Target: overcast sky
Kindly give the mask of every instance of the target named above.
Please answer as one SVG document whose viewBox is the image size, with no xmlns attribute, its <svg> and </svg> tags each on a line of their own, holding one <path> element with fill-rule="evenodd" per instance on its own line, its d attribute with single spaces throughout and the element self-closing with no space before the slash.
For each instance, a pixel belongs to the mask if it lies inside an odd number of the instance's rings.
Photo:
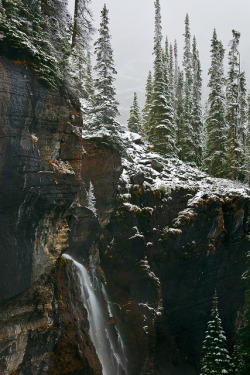
<svg viewBox="0 0 250 375">
<path fill-rule="evenodd" d="M 133 91 L 137 92 L 141 108 L 144 106 L 145 87 L 148 71 L 152 68 L 153 56 L 152 58 L 154 27 L 154 0 L 92 0 L 92 8 L 95 26 L 99 29 L 100 13 L 105 2 L 109 10 L 110 28 L 115 64 L 118 72 L 116 82 L 117 96 L 120 103 L 121 121 L 126 122 L 133 96 Z M 201 66 L 203 71 L 204 95 L 204 100 L 207 92 L 206 87 L 208 80 L 207 74 L 210 64 L 210 46 L 213 29 L 216 28 L 218 37 L 222 42 L 226 50 L 225 63 L 228 55 L 228 44 L 232 37 L 232 28 L 241 32 L 240 44 L 241 62 L 242 70 L 246 70 L 248 89 L 250 81 L 250 0 L 160 0 L 162 17 L 163 35 L 168 35 L 169 41 L 173 43 L 176 38 L 179 49 L 179 64 L 182 60 L 184 24 L 185 14 L 189 13 L 191 34 L 196 36 L 198 49 L 200 53 Z M 72 5 L 75 0 L 69 0 Z M 98 39 L 96 33 L 94 40 Z"/>
</svg>

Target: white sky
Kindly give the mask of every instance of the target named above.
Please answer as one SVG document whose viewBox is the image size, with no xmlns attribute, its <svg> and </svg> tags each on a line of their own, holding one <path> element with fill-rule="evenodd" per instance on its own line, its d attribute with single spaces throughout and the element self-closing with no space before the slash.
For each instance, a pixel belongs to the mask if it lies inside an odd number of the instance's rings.
<svg viewBox="0 0 250 375">
<path fill-rule="evenodd" d="M 121 122 L 126 122 L 133 96 L 134 90 L 138 94 L 141 110 L 144 104 L 145 87 L 148 71 L 152 68 L 153 56 L 152 58 L 154 27 L 154 0 L 92 0 L 91 8 L 93 12 L 95 27 L 99 29 L 100 13 L 105 2 L 109 10 L 110 24 L 110 30 L 112 37 L 112 43 L 117 74 L 116 84 L 117 90 L 117 97 L 120 103 Z M 227 60 L 228 50 L 228 44 L 232 37 L 232 29 L 235 29 L 241 33 L 240 43 L 241 63 L 242 70 L 246 70 L 247 84 L 250 80 L 250 0 L 160 0 L 161 8 L 163 32 L 164 39 L 168 34 L 169 42 L 173 43 L 176 38 L 179 49 L 179 64 L 182 60 L 184 24 L 185 14 L 189 13 L 191 36 L 195 35 L 197 40 L 197 46 L 200 53 L 201 66 L 203 71 L 204 99 L 207 93 L 208 71 L 210 64 L 210 48 L 213 29 L 216 28 L 218 38 L 222 40 L 224 48 L 226 49 L 225 64 Z M 73 8 L 74 0 L 69 0 L 69 4 Z M 98 39 L 96 34 L 94 40 Z"/>
</svg>

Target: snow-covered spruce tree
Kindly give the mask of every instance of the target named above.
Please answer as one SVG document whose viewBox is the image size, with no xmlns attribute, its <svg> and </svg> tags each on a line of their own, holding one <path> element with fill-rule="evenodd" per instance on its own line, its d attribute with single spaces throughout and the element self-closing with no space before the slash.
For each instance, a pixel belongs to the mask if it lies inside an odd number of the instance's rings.
<svg viewBox="0 0 250 375">
<path fill-rule="evenodd" d="M 152 103 L 152 93 L 153 89 L 152 82 L 152 75 L 151 71 L 149 71 L 146 85 L 145 102 L 144 108 L 142 110 L 142 131 L 145 136 L 147 136 L 149 131 L 149 121 L 150 111 Z"/>
<path fill-rule="evenodd" d="M 246 151 L 247 129 L 247 94 L 246 83 L 245 72 L 243 71 L 239 73 L 239 90 L 238 99 L 239 103 L 238 122 L 238 145 L 239 143 L 238 152 L 239 155 L 238 160 L 238 178 L 244 182 L 247 172 L 245 168 L 245 155 Z"/>
<path fill-rule="evenodd" d="M 0 0 L 0 23 L 3 19 L 4 16 L 5 18 L 5 11 L 3 7 L 2 0 Z"/>
<path fill-rule="evenodd" d="M 141 134 L 141 120 L 140 111 L 138 103 L 137 95 L 138 94 L 134 93 L 133 103 L 130 110 L 130 116 L 128 120 L 128 127 L 130 131 Z"/>
<path fill-rule="evenodd" d="M 2 0 L 1 9 L 0 7 L 1 16 L 0 20 L 1 20 L 0 28 L 8 42 L 9 45 L 13 47 L 24 47 L 28 45 L 29 38 L 30 36 L 31 28 L 28 29 L 28 22 L 30 22 L 28 9 L 26 9 L 24 2 L 21 0 Z M 31 46 L 33 44 L 31 40 L 30 42 Z"/>
<path fill-rule="evenodd" d="M 173 47 L 171 43 L 170 42 L 169 53 L 169 84 L 170 96 L 171 106 L 173 107 L 173 111 L 174 111 L 175 97 L 174 76 L 174 64 L 173 51 Z"/>
<path fill-rule="evenodd" d="M 181 71 L 178 67 L 178 72 L 176 84 L 176 88 L 175 93 L 176 91 L 175 98 L 175 121 L 177 129 L 177 134 L 178 146 L 180 147 L 180 142 L 178 141 L 182 138 L 182 134 L 184 125 L 184 78 L 183 71 Z M 184 156 L 183 155 L 183 150 L 180 148 L 178 150 L 178 154 L 181 160 L 183 160 Z"/>
<path fill-rule="evenodd" d="M 225 83 L 223 63 L 225 50 L 223 48 L 222 43 L 218 40 L 216 30 L 214 30 L 211 42 L 211 66 L 208 73 L 210 77 L 208 85 L 210 91 L 208 99 L 206 122 L 206 144 L 203 164 L 206 171 L 211 175 L 217 177 L 227 177 L 227 170 L 226 147 L 227 145 L 225 111 L 225 95 L 224 91 Z"/>
<path fill-rule="evenodd" d="M 176 91 L 178 78 L 179 72 L 178 57 L 178 49 L 177 42 L 175 39 L 174 44 L 174 96 L 176 99 Z M 174 108 L 175 110 L 175 106 L 174 104 Z"/>
<path fill-rule="evenodd" d="M 244 170 L 245 180 L 250 186 L 250 94 L 249 92 L 247 99 L 247 114 L 246 133 L 245 137 L 244 156 Z"/>
<path fill-rule="evenodd" d="M 249 375 L 250 371 L 250 251 L 248 254 L 248 266 L 246 271 L 243 275 L 242 278 L 246 280 L 246 308 L 243 321 L 244 323 L 243 327 L 240 330 L 240 346 L 241 356 L 242 354 L 241 360 L 243 360 L 244 365 L 242 369 L 240 370 L 239 375 Z M 250 222 L 248 220 L 248 226 L 250 226 Z M 250 241 L 250 236 L 248 236 L 248 241 Z"/>
<path fill-rule="evenodd" d="M 195 162 L 197 166 L 201 166 L 202 156 L 202 142 L 201 138 L 203 126 L 202 112 L 201 97 L 202 83 L 201 70 L 201 66 L 199 57 L 199 53 L 197 49 L 197 45 L 195 35 L 193 39 L 192 52 L 192 64 L 193 76 L 192 99 L 192 126 L 194 134 L 194 138 L 193 142 L 194 144 L 195 158 Z"/>
<path fill-rule="evenodd" d="M 178 144 L 180 152 L 179 156 L 183 161 L 190 162 L 195 162 L 196 157 L 195 153 L 195 149 L 194 140 L 196 136 L 193 129 L 192 108 L 193 105 L 192 100 L 192 89 L 193 83 L 192 64 L 191 41 L 191 37 L 189 23 L 189 18 L 188 13 L 185 18 L 185 31 L 184 38 L 185 36 L 184 49 L 183 59 L 184 75 L 184 102 L 183 109 L 184 107 L 183 118 L 183 127 L 179 131 L 179 135 Z"/>
<path fill-rule="evenodd" d="M 240 375 L 241 372 L 244 368 L 244 362 L 241 350 L 240 344 L 237 342 L 234 347 L 231 359 L 230 367 L 230 371 L 229 374 L 232 375 Z"/>
<path fill-rule="evenodd" d="M 76 79 L 81 85 L 82 97 L 86 96 L 86 92 L 84 90 L 84 84 L 83 82 L 87 67 L 87 53 L 90 47 L 91 37 L 94 31 L 92 20 L 92 15 L 90 7 L 91 0 L 75 0 L 74 17 L 72 37 L 71 48 L 71 59 L 72 71 Z"/>
<path fill-rule="evenodd" d="M 178 143 L 181 136 L 182 135 L 180 135 L 183 128 L 183 108 L 184 82 L 183 73 L 180 69 L 179 65 L 178 64 L 178 51 L 177 42 L 175 39 L 174 46 L 174 119 L 176 126 L 177 137 L 177 141 Z M 178 150 L 178 154 L 181 159 L 182 157 L 181 151 L 179 148 Z"/>
<path fill-rule="evenodd" d="M 87 97 L 87 99 L 92 99 L 94 95 L 94 84 L 93 73 L 92 68 L 91 55 L 90 51 L 87 52 L 86 63 L 86 67 L 84 79 L 84 87 Z"/>
<path fill-rule="evenodd" d="M 152 103 L 149 115 L 149 127 L 148 138 L 153 145 L 155 150 L 165 155 L 175 155 L 176 149 L 175 140 L 176 136 L 173 118 L 173 111 L 171 105 L 167 100 L 167 92 L 169 89 L 166 84 L 166 76 L 164 73 L 163 53 L 161 45 L 162 40 L 161 27 L 161 17 L 159 0 L 156 0 L 154 4 L 155 6 L 155 26 L 154 49 L 154 53 L 155 57 L 154 62 L 154 77 L 153 84 Z"/>
<path fill-rule="evenodd" d="M 86 63 L 86 67 L 81 91 L 84 93 L 84 98 L 81 99 L 81 107 L 83 119 L 84 124 L 87 129 L 91 126 L 93 122 L 94 102 L 94 92 L 95 94 L 94 85 L 94 81 L 93 76 L 91 59 L 91 55 L 90 51 L 87 52 Z"/>
<path fill-rule="evenodd" d="M 228 161 L 228 165 L 230 172 L 230 176 L 232 180 L 236 180 L 237 176 L 237 172 L 239 167 L 239 156 L 240 156 L 238 151 L 240 148 L 238 132 L 239 124 L 239 73 L 240 69 L 239 62 L 239 53 L 238 49 L 240 37 L 240 33 L 232 29 L 233 37 L 231 43 L 231 47 L 229 52 L 228 61 L 229 69 L 227 77 L 226 94 L 226 117 L 228 128 L 228 148 L 227 153 Z"/>
<path fill-rule="evenodd" d="M 178 50 L 177 41 L 175 38 L 174 45 L 174 87 L 175 91 L 174 92 L 174 96 L 176 96 L 176 91 L 178 76 L 179 71 L 178 56 Z"/>
<path fill-rule="evenodd" d="M 52 87 L 57 87 L 60 77 L 57 61 L 53 53 L 53 49 L 51 44 L 48 40 L 45 30 L 46 17 L 42 10 L 42 0 L 2 0 L 2 5 L 0 21 L 0 28 L 4 36 L 4 44 L 6 44 L 7 48 L 11 47 L 19 50 L 19 58 L 28 62 L 38 74 L 38 77 L 44 80 Z"/>
<path fill-rule="evenodd" d="M 58 70 L 60 80 L 64 82 L 68 80 L 69 68 L 68 59 L 70 52 L 71 26 L 71 18 L 68 11 L 68 0 L 56 0 L 52 1 L 48 0 L 40 0 L 41 6 L 41 10 L 43 17 L 43 38 L 47 43 L 50 46 L 52 58 L 56 61 L 55 66 Z"/>
<path fill-rule="evenodd" d="M 101 20 L 99 32 L 99 38 L 95 43 L 96 64 L 94 69 L 96 70 L 97 76 L 95 83 L 94 110 L 94 121 L 93 126 L 98 129 L 105 128 L 113 131 L 117 128 L 118 124 L 115 119 L 118 114 L 118 103 L 115 98 L 116 92 L 113 84 L 117 73 L 114 66 L 113 53 L 111 45 L 111 37 L 108 26 L 109 24 L 108 11 L 105 4 L 101 14 Z"/>
<path fill-rule="evenodd" d="M 201 371 L 200 375 L 220 375 L 229 374 L 230 368 L 230 358 L 226 346 L 226 338 L 224 332 L 222 328 L 218 310 L 218 302 L 217 293 L 215 292 L 213 300 L 213 304 L 211 314 L 211 318 L 208 323 L 207 330 L 205 334 L 205 339 L 203 343 L 202 351 L 201 366 Z"/>
</svg>

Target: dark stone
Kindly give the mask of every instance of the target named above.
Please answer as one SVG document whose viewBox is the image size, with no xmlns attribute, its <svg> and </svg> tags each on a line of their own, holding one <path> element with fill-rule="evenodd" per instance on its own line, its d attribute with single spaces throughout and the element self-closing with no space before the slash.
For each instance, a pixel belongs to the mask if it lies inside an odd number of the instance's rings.
<svg viewBox="0 0 250 375">
<path fill-rule="evenodd" d="M 136 174 L 131 177 L 131 179 L 133 183 L 134 184 L 138 185 L 142 185 L 144 181 L 144 173 L 142 172 L 140 172 Z"/>
<path fill-rule="evenodd" d="M 163 170 L 163 167 L 162 163 L 161 163 L 156 160 L 154 158 L 151 162 L 151 167 L 157 171 L 160 172 Z"/>
<path fill-rule="evenodd" d="M 224 329 L 231 349 L 235 341 L 239 319 L 243 312 L 245 284 L 241 277 L 246 267 L 246 254 L 249 249 L 247 219 L 249 202 L 243 198 L 231 197 L 230 202 L 214 201 L 207 196 L 203 203 L 189 211 L 189 215 L 176 221 L 180 211 L 186 208 L 189 192 L 182 189 L 171 193 L 171 200 L 164 202 L 152 191 L 138 192 L 136 187 L 130 189 L 132 203 L 140 207 L 140 211 L 126 210 L 119 204 L 111 217 L 101 248 L 101 264 L 104 270 L 113 300 L 122 307 L 120 313 L 126 327 L 125 334 L 128 348 L 132 348 L 130 353 L 131 363 L 130 374 L 150 374 L 153 367 L 156 374 L 184 375 L 198 375 L 202 343 L 210 313 L 213 295 L 216 288 L 219 298 L 219 307 Z M 154 321 L 149 342 L 141 333 L 142 325 L 137 307 L 143 305 L 149 305 L 149 311 L 155 311 L 149 320 L 145 319 L 143 325 L 148 326 Z M 152 215 L 146 214 L 142 207 L 154 207 Z M 135 234 L 135 226 L 140 236 L 130 240 Z M 146 258 L 148 267 L 143 267 Z"/>
</svg>

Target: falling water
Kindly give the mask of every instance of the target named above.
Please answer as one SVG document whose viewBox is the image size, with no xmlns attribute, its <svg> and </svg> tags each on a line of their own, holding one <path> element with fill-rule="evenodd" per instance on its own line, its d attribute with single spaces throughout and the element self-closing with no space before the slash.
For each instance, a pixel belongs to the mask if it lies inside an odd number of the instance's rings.
<svg viewBox="0 0 250 375">
<path fill-rule="evenodd" d="M 90 275 L 85 267 L 67 254 L 63 254 L 63 257 L 73 261 L 79 279 L 83 301 L 85 307 L 87 311 L 90 329 L 89 333 L 95 348 L 103 369 L 103 375 L 127 375 L 127 361 L 121 336 L 117 327 L 109 324 L 108 318 L 105 314 L 105 309 L 112 318 L 112 314 L 110 304 L 107 299 L 107 295 L 104 287 L 95 276 L 94 267 L 90 267 L 92 271 Z M 102 300 L 105 302 L 106 306 L 103 306 Z"/>
</svg>

